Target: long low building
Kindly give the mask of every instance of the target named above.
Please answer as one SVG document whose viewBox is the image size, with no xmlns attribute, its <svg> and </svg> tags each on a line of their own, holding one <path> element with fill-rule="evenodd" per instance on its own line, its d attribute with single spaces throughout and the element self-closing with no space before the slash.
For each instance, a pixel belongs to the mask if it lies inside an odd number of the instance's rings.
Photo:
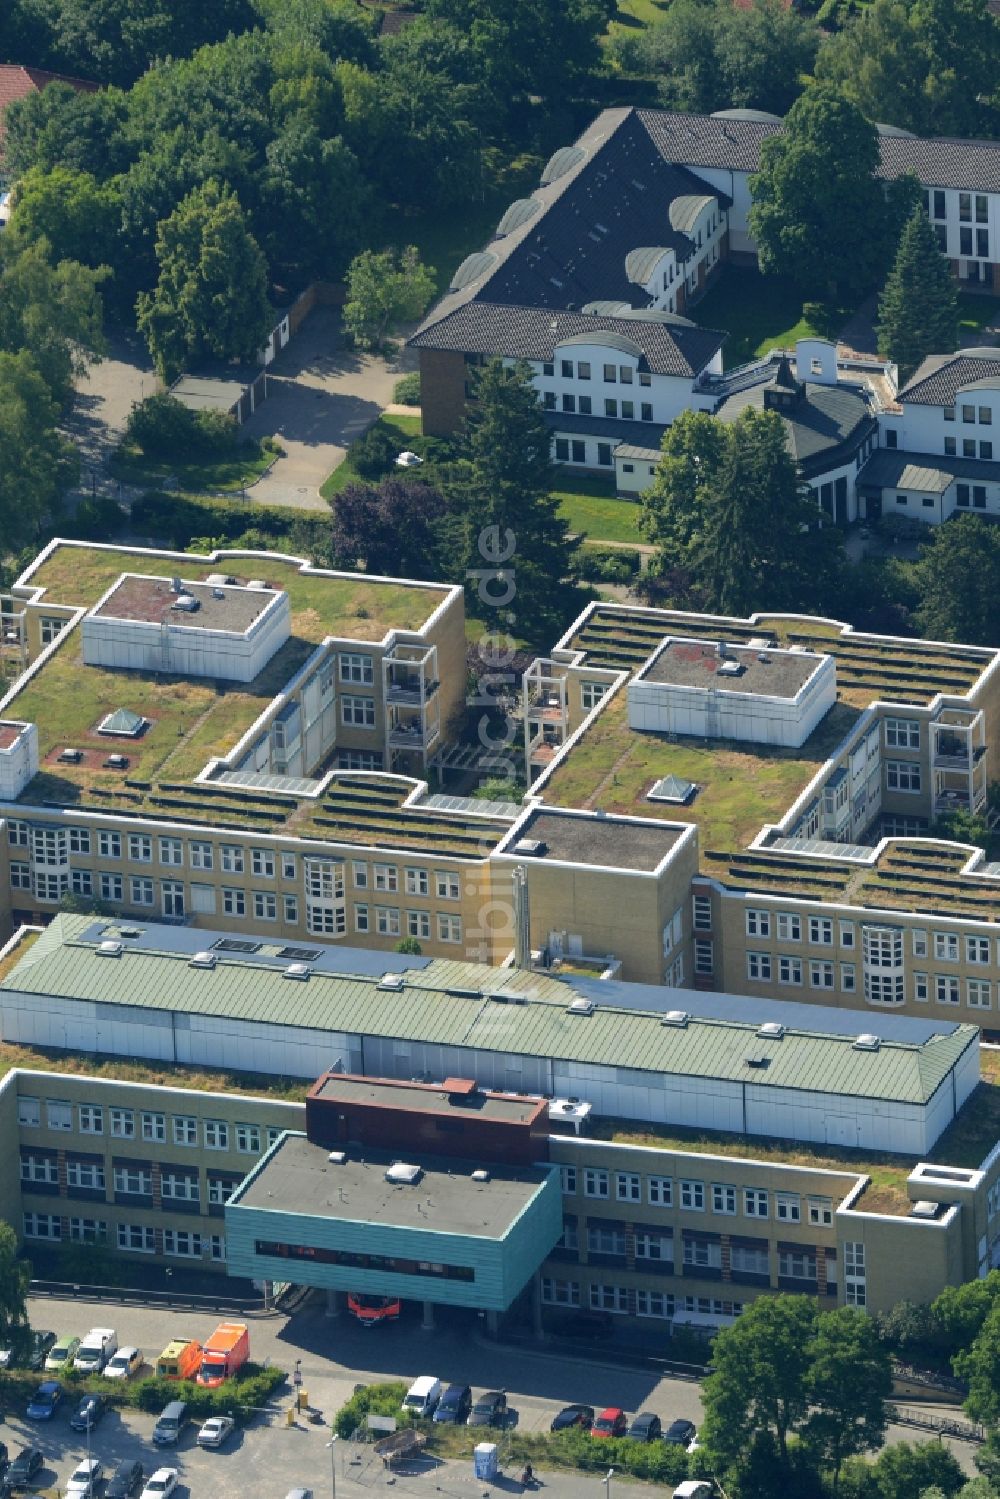
<svg viewBox="0 0 1000 1499">
<path fill-rule="evenodd" d="M 675 991 L 609 980 L 557 979 L 521 970 L 398 957 L 393 964 L 360 949 L 290 949 L 274 942 L 237 942 L 223 933 L 121 925 L 104 919 L 63 914 L 55 919 L 0 982 L 0 1024 L 4 1041 L 89 1053 L 311 1078 L 319 1061 L 355 1073 L 401 1078 L 468 1076 L 484 1087 L 552 1096 L 584 1096 L 601 1115 L 650 1123 L 917 1155 L 929 1151 L 979 1083 L 978 1029 L 970 1024 L 878 1014 L 860 1023 L 849 1011 L 756 998 L 684 991 L 682 1010 Z"/>
</svg>

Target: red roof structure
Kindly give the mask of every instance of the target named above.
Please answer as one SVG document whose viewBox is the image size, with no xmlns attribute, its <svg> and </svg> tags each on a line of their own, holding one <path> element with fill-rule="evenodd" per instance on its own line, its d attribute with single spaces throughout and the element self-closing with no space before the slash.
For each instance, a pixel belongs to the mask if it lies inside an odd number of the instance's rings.
<svg viewBox="0 0 1000 1499">
<path fill-rule="evenodd" d="M 33 93 L 40 92 L 51 83 L 58 82 L 66 83 L 78 91 L 95 92 L 100 87 L 97 83 L 68 76 L 33 67 L 11 64 L 0 65 L 0 159 L 3 154 L 5 112 L 8 105 Z"/>
</svg>

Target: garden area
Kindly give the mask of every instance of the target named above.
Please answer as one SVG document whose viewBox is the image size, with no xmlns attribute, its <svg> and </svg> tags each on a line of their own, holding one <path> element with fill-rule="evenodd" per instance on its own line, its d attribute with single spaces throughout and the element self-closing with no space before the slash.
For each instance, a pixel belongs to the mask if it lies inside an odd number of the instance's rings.
<svg viewBox="0 0 1000 1499">
<path fill-rule="evenodd" d="M 775 347 L 789 348 L 800 338 L 833 336 L 854 309 L 828 309 L 804 298 L 802 291 L 786 278 L 778 276 L 764 276 L 756 269 L 728 266 L 720 279 L 693 311 L 694 320 L 702 327 L 729 331 L 723 351 L 725 367 L 729 369 L 762 356 Z"/>
<path fill-rule="evenodd" d="M 212 411 L 192 411 L 168 394 L 153 396 L 134 408 L 129 417 L 124 438 L 108 465 L 113 476 L 125 484 L 147 488 L 162 488 L 167 485 L 181 493 L 197 495 L 244 490 L 267 470 L 282 450 L 274 438 L 241 439 L 235 419 L 224 413 Z"/>
<path fill-rule="evenodd" d="M 382 476 L 392 468 L 399 453 L 406 450 L 412 451 L 423 457 L 428 456 L 428 444 L 435 440 L 422 438 L 421 417 L 416 414 L 382 414 L 370 428 L 351 444 L 344 459 L 332 472 L 320 487 L 320 494 L 326 500 L 339 493 L 350 483 L 363 483 Z"/>
</svg>

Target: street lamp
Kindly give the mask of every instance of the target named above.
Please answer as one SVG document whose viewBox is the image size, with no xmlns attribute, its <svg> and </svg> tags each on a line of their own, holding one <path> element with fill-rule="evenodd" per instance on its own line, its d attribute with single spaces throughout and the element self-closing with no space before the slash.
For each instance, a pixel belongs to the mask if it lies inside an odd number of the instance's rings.
<svg viewBox="0 0 1000 1499">
<path fill-rule="evenodd" d="M 608 1470 L 602 1481 L 605 1488 L 605 1499 L 610 1499 L 611 1493 L 611 1479 L 615 1471 L 613 1467 Z"/>
<path fill-rule="evenodd" d="M 336 1447 L 337 1435 L 334 1434 L 331 1441 L 326 1444 L 331 1453 L 331 1499 L 336 1499 Z"/>
</svg>

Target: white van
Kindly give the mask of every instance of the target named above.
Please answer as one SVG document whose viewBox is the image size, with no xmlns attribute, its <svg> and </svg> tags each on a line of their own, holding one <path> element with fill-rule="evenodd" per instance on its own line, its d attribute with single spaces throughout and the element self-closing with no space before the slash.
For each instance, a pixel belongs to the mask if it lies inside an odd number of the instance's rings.
<svg viewBox="0 0 1000 1499">
<path fill-rule="evenodd" d="M 118 1342 L 116 1332 L 108 1328 L 93 1328 L 82 1341 L 74 1359 L 73 1366 L 74 1370 L 92 1374 L 101 1373 L 108 1362 L 118 1350 Z"/>
<path fill-rule="evenodd" d="M 714 1492 L 712 1483 L 704 1480 L 686 1480 L 677 1485 L 673 1491 L 672 1499 L 710 1499 Z"/>
<path fill-rule="evenodd" d="M 442 1381 L 434 1376 L 421 1376 L 413 1382 L 402 1403 L 402 1408 L 421 1418 L 430 1418 L 434 1412 L 442 1393 Z"/>
</svg>

